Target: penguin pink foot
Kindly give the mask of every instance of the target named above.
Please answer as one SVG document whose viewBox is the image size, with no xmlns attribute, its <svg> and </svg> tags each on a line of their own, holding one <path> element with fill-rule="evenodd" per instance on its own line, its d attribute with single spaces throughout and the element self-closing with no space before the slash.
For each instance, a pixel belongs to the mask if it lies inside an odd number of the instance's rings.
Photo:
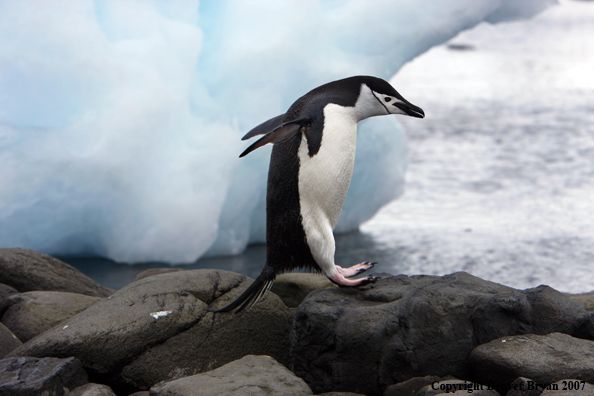
<svg viewBox="0 0 594 396">
<path fill-rule="evenodd" d="M 346 279 L 353 276 L 358 275 L 374 267 L 377 262 L 363 262 L 358 264 L 357 264 L 348 268 L 343 268 L 337 265 L 336 264 L 336 268 L 340 274 L 342 274 Z"/>
<path fill-rule="evenodd" d="M 374 267 L 377 262 L 363 262 L 348 268 L 343 268 L 337 265 L 336 266 L 336 273 L 328 277 L 332 282 L 340 286 L 346 286 L 350 287 L 355 286 L 360 286 L 375 282 L 380 278 L 378 277 L 371 277 L 363 278 L 352 280 L 347 278 L 360 274 Z"/>
</svg>

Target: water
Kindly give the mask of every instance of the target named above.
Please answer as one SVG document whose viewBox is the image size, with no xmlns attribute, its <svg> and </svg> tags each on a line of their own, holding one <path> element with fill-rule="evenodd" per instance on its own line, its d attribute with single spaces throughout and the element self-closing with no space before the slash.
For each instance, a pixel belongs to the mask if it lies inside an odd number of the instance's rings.
<svg viewBox="0 0 594 396">
<path fill-rule="evenodd" d="M 451 40 L 460 50 L 452 50 L 445 46 L 433 49 L 404 68 L 392 81 L 410 100 L 424 108 L 427 114 L 426 120 L 403 119 L 410 141 L 410 161 L 405 196 L 385 208 L 360 229 L 382 248 L 387 272 L 413 274 L 443 274 L 463 270 L 483 278 L 519 288 L 526 288 L 546 284 L 563 291 L 580 292 L 594 289 L 594 40 L 594 3 L 567 1 L 530 21 L 497 26 L 482 25 Z"/>
<path fill-rule="evenodd" d="M 72 265 L 91 278 L 104 285 L 115 289 L 119 289 L 133 281 L 139 272 L 152 268 L 163 268 L 172 267 L 169 263 L 161 262 L 149 262 L 132 265 L 117 263 L 107 259 L 101 258 L 61 257 L 59 258 Z M 265 249 L 264 245 L 249 246 L 243 254 L 234 256 L 224 257 L 216 257 L 204 258 L 193 264 L 184 265 L 180 268 L 189 269 L 194 269 L 213 268 L 241 273 L 249 276 L 255 278 L 260 272 L 266 257 Z"/>
<path fill-rule="evenodd" d="M 375 269 L 379 272 L 440 275 L 457 271 L 466 271 L 480 277 L 519 288 L 548 284 L 561 291 L 580 292 L 594 290 L 594 39 L 594 2 L 565 1 L 530 21 L 493 26 L 484 24 L 450 41 L 459 49 L 448 49 L 447 45 L 435 48 L 404 67 L 392 81 L 403 95 L 426 111 L 427 119 L 398 118 L 408 130 L 410 158 L 405 196 L 385 207 L 358 232 L 337 237 L 336 263 L 344 267 L 368 260 L 381 262 Z M 104 285 L 118 288 L 130 282 L 138 272 L 148 268 L 169 266 L 165 263 L 150 263 L 131 266 L 118 264 L 105 260 L 65 259 Z M 219 268 L 257 277 L 265 259 L 265 247 L 258 244 L 239 256 L 203 259 L 185 268 Z"/>
</svg>

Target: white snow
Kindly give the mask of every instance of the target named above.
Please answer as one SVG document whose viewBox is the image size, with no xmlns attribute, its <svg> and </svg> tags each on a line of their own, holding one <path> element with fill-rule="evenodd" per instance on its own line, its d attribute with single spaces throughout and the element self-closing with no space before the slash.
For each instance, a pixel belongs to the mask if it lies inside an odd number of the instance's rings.
<svg viewBox="0 0 594 396">
<path fill-rule="evenodd" d="M 171 309 L 167 311 L 161 311 L 150 313 L 150 316 L 154 318 L 156 320 L 162 317 L 165 317 L 172 313 Z"/>
</svg>

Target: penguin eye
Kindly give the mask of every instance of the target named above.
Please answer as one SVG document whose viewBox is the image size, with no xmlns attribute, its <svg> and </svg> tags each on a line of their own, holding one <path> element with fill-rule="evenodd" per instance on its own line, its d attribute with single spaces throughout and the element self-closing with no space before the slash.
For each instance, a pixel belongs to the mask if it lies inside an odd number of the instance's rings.
<svg viewBox="0 0 594 396">
<path fill-rule="evenodd" d="M 390 102 L 392 99 L 393 98 L 387 97 L 384 98 L 385 102 Z"/>
</svg>

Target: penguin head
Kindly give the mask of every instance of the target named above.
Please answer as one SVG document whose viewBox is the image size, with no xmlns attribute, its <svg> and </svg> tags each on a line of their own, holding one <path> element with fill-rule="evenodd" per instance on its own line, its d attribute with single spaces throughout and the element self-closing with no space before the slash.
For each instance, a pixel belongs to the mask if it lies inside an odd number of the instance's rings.
<svg viewBox="0 0 594 396">
<path fill-rule="evenodd" d="M 379 78 L 368 76 L 351 77 L 360 84 L 360 89 L 359 96 L 355 105 L 355 109 L 359 116 L 359 120 L 374 116 L 396 114 L 401 114 L 419 118 L 424 118 L 424 111 L 419 107 L 409 102 L 405 99 L 386 81 Z"/>
</svg>

